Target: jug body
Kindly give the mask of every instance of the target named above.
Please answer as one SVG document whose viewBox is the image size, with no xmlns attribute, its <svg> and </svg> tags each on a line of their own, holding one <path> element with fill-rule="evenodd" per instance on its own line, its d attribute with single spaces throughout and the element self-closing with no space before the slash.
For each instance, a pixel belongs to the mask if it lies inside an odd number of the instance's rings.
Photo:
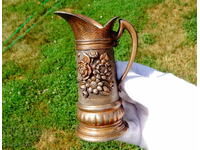
<svg viewBox="0 0 200 150">
<path fill-rule="evenodd" d="M 77 55 L 77 61 L 78 83 L 79 95 L 77 115 L 80 124 L 77 131 L 78 136 L 84 140 L 97 142 L 102 141 L 106 141 L 110 140 L 115 139 L 125 132 L 127 129 L 127 125 L 122 119 L 124 112 L 118 92 L 115 62 L 113 49 L 111 43 L 109 47 L 105 48 L 101 41 L 107 42 L 111 42 L 108 40 L 103 38 L 98 40 L 90 40 L 90 44 L 87 46 L 93 45 L 94 43 L 98 45 L 97 49 L 93 49 L 89 48 L 78 50 L 76 51 Z M 83 43 L 87 41 L 81 41 L 81 45 L 82 43 L 85 47 L 86 43 Z M 80 42 L 80 40 L 75 42 L 79 43 Z M 101 44 L 97 43 L 100 42 Z"/>
<path fill-rule="evenodd" d="M 133 40 L 133 50 L 131 54 L 131 58 L 127 67 L 121 79 L 125 78 L 131 66 L 134 59 L 137 45 L 137 39 L 135 31 L 133 27 L 127 21 L 121 20 L 120 25 L 118 32 L 112 30 L 113 25 L 117 18 L 116 16 L 108 22 L 105 26 L 103 26 L 94 20 L 85 16 L 81 15 L 77 15 L 69 13 L 63 12 L 57 12 L 55 13 L 64 18 L 71 26 L 74 33 L 76 46 L 77 74 L 79 97 L 77 105 L 77 117 L 80 123 L 77 129 L 77 134 L 81 139 L 94 142 L 101 142 L 115 139 L 119 137 L 126 131 L 128 127 L 127 123 L 123 120 L 124 110 L 122 106 L 122 102 L 119 96 L 118 91 L 118 86 L 119 82 L 116 77 L 116 71 L 113 47 L 116 46 L 117 40 L 122 34 L 125 28 L 129 31 Z"/>
</svg>

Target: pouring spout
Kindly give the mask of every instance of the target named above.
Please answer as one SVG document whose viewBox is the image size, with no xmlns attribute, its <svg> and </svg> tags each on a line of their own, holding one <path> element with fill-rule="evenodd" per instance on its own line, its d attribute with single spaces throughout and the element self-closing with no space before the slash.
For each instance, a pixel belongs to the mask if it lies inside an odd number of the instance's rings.
<svg viewBox="0 0 200 150">
<path fill-rule="evenodd" d="M 68 12 L 57 11 L 53 13 L 57 15 L 58 15 L 67 21 L 70 25 L 74 33 L 76 41 L 77 40 L 89 40 L 106 38 L 110 38 L 112 37 L 111 35 L 112 27 L 114 23 L 117 18 L 118 17 L 116 17 L 112 19 L 103 27 L 101 24 L 94 20 L 90 18 L 83 15 L 77 14 L 68 13 Z"/>
<path fill-rule="evenodd" d="M 54 12 L 54 14 L 55 14 L 63 18 L 63 19 L 67 19 L 68 16 L 70 16 L 70 14 L 66 12 L 58 11 Z"/>
</svg>

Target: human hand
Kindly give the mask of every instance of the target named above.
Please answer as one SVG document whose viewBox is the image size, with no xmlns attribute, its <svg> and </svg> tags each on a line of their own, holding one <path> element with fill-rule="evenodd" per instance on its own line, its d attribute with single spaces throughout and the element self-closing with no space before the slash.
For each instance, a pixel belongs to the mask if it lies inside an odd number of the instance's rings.
<svg viewBox="0 0 200 150">
<path fill-rule="evenodd" d="M 138 145 L 146 149 L 155 150 L 185 150 L 192 149 L 193 137 L 194 132 L 192 131 L 194 123 L 193 112 L 193 103 L 196 97 L 196 86 L 193 85 L 169 73 L 163 73 L 149 67 L 135 63 L 124 81 L 120 85 L 121 93 L 120 91 L 120 96 L 123 100 L 123 106 L 125 111 L 124 120 L 126 120 L 129 125 L 128 131 L 121 137 L 117 140 L 129 143 Z M 120 77 L 126 67 L 127 62 L 117 62 L 117 68 L 118 78 Z M 144 138 L 146 142 L 145 145 Z"/>
</svg>

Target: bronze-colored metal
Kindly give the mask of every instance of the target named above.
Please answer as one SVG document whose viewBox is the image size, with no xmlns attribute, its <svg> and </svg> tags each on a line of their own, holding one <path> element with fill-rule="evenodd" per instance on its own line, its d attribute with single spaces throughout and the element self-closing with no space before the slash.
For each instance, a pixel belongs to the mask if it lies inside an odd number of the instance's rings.
<svg viewBox="0 0 200 150">
<path fill-rule="evenodd" d="M 123 119 L 124 111 L 121 102 L 121 100 L 118 94 L 118 86 L 121 81 L 125 78 L 133 62 L 136 54 L 137 44 L 137 36 L 135 31 L 132 25 L 128 22 L 124 20 L 119 20 L 120 26 L 118 32 L 112 30 L 114 23 L 118 17 L 113 18 L 104 26 L 103 26 L 94 20 L 85 16 L 78 14 L 77 15 L 65 12 L 54 12 L 65 19 L 71 26 L 75 36 L 76 43 L 78 79 L 79 89 L 79 99 L 77 105 L 78 109 L 77 114 L 78 119 L 80 123 L 77 129 L 77 135 L 82 139 L 89 141 L 95 142 L 99 142 L 111 140 L 115 139 L 119 137 L 126 131 L 128 127 L 127 123 Z M 131 36 L 132 40 L 132 48 L 131 57 L 124 73 L 118 82 L 116 76 L 116 71 L 113 47 L 117 46 L 117 41 L 121 36 L 125 28 L 127 29 Z"/>
</svg>

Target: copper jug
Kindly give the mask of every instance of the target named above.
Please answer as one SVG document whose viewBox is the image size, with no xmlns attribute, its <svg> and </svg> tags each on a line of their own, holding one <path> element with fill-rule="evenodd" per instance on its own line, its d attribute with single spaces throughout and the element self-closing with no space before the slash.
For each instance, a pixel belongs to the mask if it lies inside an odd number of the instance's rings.
<svg viewBox="0 0 200 150">
<path fill-rule="evenodd" d="M 65 19 L 70 25 L 74 33 L 76 45 L 77 63 L 79 99 L 77 105 L 77 117 L 80 123 L 77 129 L 77 135 L 82 139 L 88 141 L 96 142 L 100 142 L 112 140 L 117 138 L 121 136 L 128 128 L 128 124 L 123 120 L 124 110 L 122 106 L 121 98 L 119 97 L 118 90 L 119 90 L 118 86 L 120 83 L 126 76 L 134 60 L 136 54 L 137 44 L 137 35 L 135 30 L 133 26 L 127 21 L 120 19 L 119 22 L 119 28 L 117 32 L 112 30 L 114 23 L 118 17 L 113 18 L 104 26 L 103 26 L 94 20 L 83 15 L 57 11 L 54 13 Z M 130 59 L 125 71 L 120 80 L 117 80 L 116 75 L 116 71 L 113 47 L 117 46 L 117 41 L 121 36 L 125 28 L 129 33 L 132 40 L 132 50 Z"/>
</svg>

